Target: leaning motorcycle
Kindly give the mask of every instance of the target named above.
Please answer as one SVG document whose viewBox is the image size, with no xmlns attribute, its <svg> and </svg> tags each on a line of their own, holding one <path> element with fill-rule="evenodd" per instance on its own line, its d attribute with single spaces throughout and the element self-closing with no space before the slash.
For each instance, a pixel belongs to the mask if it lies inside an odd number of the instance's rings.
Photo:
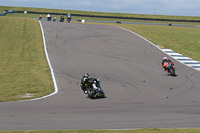
<svg viewBox="0 0 200 133">
<path fill-rule="evenodd" d="M 89 79 L 88 82 L 83 84 L 86 88 L 87 93 L 89 98 L 91 99 L 100 98 L 106 98 L 105 94 L 101 88 L 100 83 L 101 82 L 96 82 L 95 84 L 95 80 L 91 79 Z M 97 88 L 96 89 L 92 86 L 95 86 L 93 85 L 94 83 Z"/>
<path fill-rule="evenodd" d="M 71 19 L 72 18 L 67 18 L 67 22 L 70 23 Z"/>
<path fill-rule="evenodd" d="M 166 68 L 168 72 L 169 73 L 173 76 L 175 76 L 175 69 L 173 61 L 172 61 L 170 62 L 169 62 L 167 66 L 166 67 Z"/>
<path fill-rule="evenodd" d="M 60 22 L 64 22 L 64 18 L 65 17 L 61 16 Z"/>
</svg>

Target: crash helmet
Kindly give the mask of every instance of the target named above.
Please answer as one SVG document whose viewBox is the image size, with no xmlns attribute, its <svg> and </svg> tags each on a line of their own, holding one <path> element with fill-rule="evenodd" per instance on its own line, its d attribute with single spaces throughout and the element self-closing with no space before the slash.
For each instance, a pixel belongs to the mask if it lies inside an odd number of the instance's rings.
<svg viewBox="0 0 200 133">
<path fill-rule="evenodd" d="M 166 60 L 167 58 L 168 57 L 163 57 L 163 60 Z"/>
<path fill-rule="evenodd" d="M 84 75 L 85 77 L 89 77 L 91 76 L 87 73 L 85 73 Z"/>
</svg>

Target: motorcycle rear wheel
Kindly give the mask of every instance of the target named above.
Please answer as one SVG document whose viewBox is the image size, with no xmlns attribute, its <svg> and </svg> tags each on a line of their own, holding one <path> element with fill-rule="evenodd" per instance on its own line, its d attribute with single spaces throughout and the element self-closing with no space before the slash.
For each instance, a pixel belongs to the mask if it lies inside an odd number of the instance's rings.
<svg viewBox="0 0 200 133">
<path fill-rule="evenodd" d="M 173 68 L 169 68 L 169 71 L 172 76 L 175 76 L 175 70 Z"/>
</svg>

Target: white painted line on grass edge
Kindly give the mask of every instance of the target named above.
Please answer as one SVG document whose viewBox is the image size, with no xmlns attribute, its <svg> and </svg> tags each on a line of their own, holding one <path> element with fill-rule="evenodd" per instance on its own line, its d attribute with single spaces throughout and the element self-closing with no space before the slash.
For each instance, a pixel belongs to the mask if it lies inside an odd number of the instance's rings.
<svg viewBox="0 0 200 133">
<path fill-rule="evenodd" d="M 43 99 L 51 96 L 56 94 L 58 91 L 57 83 L 55 77 L 53 69 L 51 64 L 50 61 L 47 51 L 46 43 L 45 39 L 44 32 L 41 22 L 41 21 L 38 20 L 38 21 L 40 25 L 43 38 L 44 49 L 46 57 L 50 70 L 53 82 L 55 88 L 54 92 L 48 95 L 38 98 L 28 100 L 24 100 L 21 102 L 27 101 L 31 101 Z"/>
<path fill-rule="evenodd" d="M 38 20 L 40 25 L 43 38 L 44 49 L 46 57 L 50 70 L 53 82 L 55 89 L 53 93 L 46 96 L 44 96 L 40 98 L 32 99 L 33 100 L 37 100 L 49 97 L 56 94 L 58 91 L 57 83 L 55 77 L 53 69 L 51 64 L 50 61 L 47 50 L 46 43 L 45 39 L 44 32 L 41 22 L 41 21 Z"/>
<path fill-rule="evenodd" d="M 134 34 L 148 42 L 162 51 L 159 47 L 145 38 L 138 34 L 130 30 L 117 26 L 114 27 L 116 27 L 127 31 Z"/>
</svg>

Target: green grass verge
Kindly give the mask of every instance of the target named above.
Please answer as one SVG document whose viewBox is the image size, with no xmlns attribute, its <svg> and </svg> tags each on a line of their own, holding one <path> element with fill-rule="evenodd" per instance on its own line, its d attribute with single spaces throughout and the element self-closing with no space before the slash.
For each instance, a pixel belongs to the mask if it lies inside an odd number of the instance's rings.
<svg viewBox="0 0 200 133">
<path fill-rule="evenodd" d="M 45 131 L 0 131 L 0 133 L 199 133 L 200 131 L 200 129 L 160 129 L 156 128 L 152 129 L 145 129 L 147 128 L 143 129 L 129 130 L 61 130 Z"/>
<path fill-rule="evenodd" d="M 38 21 L 36 20 L 24 18 L 0 17 L 0 47 L 0 60 L 1 58 L 0 65 L 0 102 L 14 101 L 40 97 L 51 93 L 54 89 L 52 84 L 48 65 L 47 64 L 45 54 L 44 54 L 42 38 L 40 27 Z M 32 97 L 26 97 L 28 93 Z"/>
</svg>

